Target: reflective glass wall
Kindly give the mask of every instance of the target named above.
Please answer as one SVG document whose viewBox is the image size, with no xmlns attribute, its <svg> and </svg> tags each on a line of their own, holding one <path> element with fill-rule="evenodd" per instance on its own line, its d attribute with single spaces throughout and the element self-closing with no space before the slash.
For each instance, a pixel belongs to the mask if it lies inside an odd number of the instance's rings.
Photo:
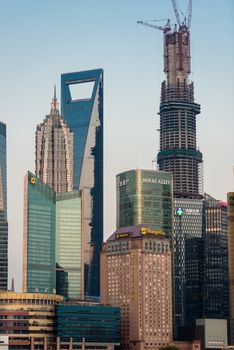
<svg viewBox="0 0 234 350">
<path fill-rule="evenodd" d="M 83 251 L 82 251 L 84 266 L 84 290 L 86 296 L 99 296 L 100 292 L 100 256 L 101 246 L 103 239 L 103 69 L 94 70 L 64 74 L 61 77 L 61 113 L 74 135 L 73 160 L 73 190 L 82 190 L 83 194 L 83 212 L 84 216 L 83 229 Z"/>
<path fill-rule="evenodd" d="M 55 193 L 51 188 L 36 177 L 31 173 L 29 171 L 25 178 L 24 219 L 24 230 L 23 253 L 23 291 L 32 292 L 51 293 L 55 293 L 56 289 L 55 272 L 55 235 L 56 223 L 55 219 L 56 201 L 56 197 Z"/>
<path fill-rule="evenodd" d="M 130 170 L 116 176 L 117 210 L 117 228 L 141 224 L 148 224 L 163 231 L 167 237 L 172 238 L 172 177 L 170 173 L 163 172 L 152 170 L 144 170 L 138 169 L 136 170 Z"/>
<path fill-rule="evenodd" d="M 56 290 L 57 294 L 60 294 L 69 299 L 81 298 L 83 293 L 83 278 L 81 248 L 82 243 L 81 230 L 81 198 L 80 191 L 57 194 L 56 199 Z"/>
</svg>

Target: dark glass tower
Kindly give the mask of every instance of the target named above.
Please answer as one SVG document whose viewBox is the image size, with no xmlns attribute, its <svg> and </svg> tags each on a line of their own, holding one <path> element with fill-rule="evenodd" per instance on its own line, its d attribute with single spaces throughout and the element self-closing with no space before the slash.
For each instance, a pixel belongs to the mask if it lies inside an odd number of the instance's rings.
<svg viewBox="0 0 234 350">
<path fill-rule="evenodd" d="M 161 93 L 160 116 L 160 150 L 157 156 L 157 160 L 160 170 L 169 171 L 173 174 L 174 184 L 173 189 L 175 198 L 201 198 L 202 174 L 200 170 L 202 162 L 202 153 L 197 149 L 196 140 L 196 115 L 200 113 L 200 106 L 194 102 L 194 94 L 193 83 L 188 81 L 190 71 L 190 33 L 187 25 L 181 25 L 178 31 L 164 30 L 164 71 L 167 76 L 167 80 L 162 83 Z"/>
<path fill-rule="evenodd" d="M 100 256 L 101 246 L 103 239 L 103 69 L 63 74 L 61 75 L 61 110 L 64 118 L 74 135 L 73 162 L 73 188 L 76 190 L 82 190 L 83 194 L 84 232 L 83 242 L 84 280 L 84 285 L 85 295 L 94 296 L 99 296 L 100 292 Z M 86 88 L 91 88 L 90 94 L 82 95 L 79 92 L 79 87 L 83 93 Z M 74 96 L 73 92 L 78 87 L 78 94 Z"/>
<path fill-rule="evenodd" d="M 205 194 L 204 201 L 204 217 L 205 221 L 204 224 L 204 283 L 203 292 L 204 296 L 203 309 L 203 318 L 212 318 L 229 319 L 229 293 L 228 270 L 228 246 L 227 223 L 227 206 L 226 202 L 219 201 L 207 194 Z"/>
<path fill-rule="evenodd" d="M 6 150 L 6 125 L 0 122 L 0 290 L 7 290 L 8 280 L 8 232 L 7 211 L 7 173 Z"/>
</svg>

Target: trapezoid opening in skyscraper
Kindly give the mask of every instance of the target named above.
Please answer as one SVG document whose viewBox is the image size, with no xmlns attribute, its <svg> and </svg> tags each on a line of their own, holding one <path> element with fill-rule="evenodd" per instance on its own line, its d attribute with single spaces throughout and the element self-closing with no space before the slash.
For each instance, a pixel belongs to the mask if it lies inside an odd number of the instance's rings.
<svg viewBox="0 0 234 350">
<path fill-rule="evenodd" d="M 73 190 L 82 190 L 84 199 L 82 206 L 84 215 L 83 236 L 83 240 L 84 282 L 84 290 L 86 296 L 99 296 L 100 292 L 100 256 L 101 246 L 103 239 L 103 69 L 92 70 L 63 74 L 61 75 L 61 111 L 64 118 L 74 135 L 73 154 Z"/>
</svg>

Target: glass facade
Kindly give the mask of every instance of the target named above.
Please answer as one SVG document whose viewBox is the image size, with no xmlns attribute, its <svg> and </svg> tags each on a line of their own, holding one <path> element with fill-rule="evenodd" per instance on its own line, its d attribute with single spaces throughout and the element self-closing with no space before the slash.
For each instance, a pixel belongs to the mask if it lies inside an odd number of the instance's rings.
<svg viewBox="0 0 234 350">
<path fill-rule="evenodd" d="M 49 293 L 55 293 L 56 289 L 55 262 L 55 238 L 56 222 L 55 218 L 56 204 L 56 196 L 54 191 L 47 185 L 33 175 L 29 171 L 25 178 L 24 218 L 23 274 L 23 291 Z"/>
<path fill-rule="evenodd" d="M 81 230 L 81 196 L 79 191 L 73 192 L 57 194 L 56 203 L 56 290 L 57 294 L 60 294 L 69 299 L 80 298 L 82 297 L 82 280 L 83 278 L 81 248 L 82 243 Z"/>
<path fill-rule="evenodd" d="M 61 110 L 64 118 L 74 135 L 73 162 L 73 190 L 82 190 L 83 194 L 84 231 L 83 242 L 84 278 L 84 290 L 86 296 L 99 296 L 100 292 L 100 256 L 101 246 L 103 239 L 103 69 L 94 70 L 64 74 L 61 77 Z M 73 88 L 92 84 L 91 94 L 86 96 L 80 95 L 73 97 L 72 92 Z"/>
<path fill-rule="evenodd" d="M 28 172 L 25 179 L 25 197 L 24 220 L 24 238 L 23 261 L 23 290 L 30 292 L 53 293 L 60 294 L 67 298 L 83 298 L 83 277 L 82 254 L 82 240 L 81 195 L 80 191 L 61 193 L 57 193 L 34 175 Z"/>
<path fill-rule="evenodd" d="M 174 250 L 173 255 L 173 328 L 174 338 L 177 339 L 179 328 L 186 325 L 186 311 L 187 307 L 186 302 L 186 288 L 190 285 L 185 282 L 193 275 L 193 271 L 188 270 L 195 268 L 195 264 L 196 252 L 191 253 L 190 248 L 195 245 L 196 240 L 201 239 L 203 230 L 203 200 L 195 199 L 176 198 L 174 201 L 174 225 L 173 246 Z M 194 259 L 190 264 L 189 259 Z"/>
<path fill-rule="evenodd" d="M 219 201 L 207 194 L 205 194 L 204 199 L 204 274 L 204 287 L 203 318 L 212 318 L 229 319 L 229 297 L 228 274 L 228 246 L 227 223 L 227 206 L 226 202 Z"/>
<path fill-rule="evenodd" d="M 117 206 L 117 228 L 141 224 L 147 224 L 157 229 L 162 229 L 167 237 L 172 238 L 172 177 L 170 173 L 151 170 L 138 170 L 131 170 L 117 175 L 116 180 Z"/>
<path fill-rule="evenodd" d="M 0 122 L 0 170 L 2 185 L 3 202 L 3 206 L 4 216 L 5 220 L 7 220 L 7 155 L 6 151 L 7 153 L 6 147 L 7 149 L 6 140 L 6 126 L 4 123 Z"/>
<path fill-rule="evenodd" d="M 55 94 L 51 104 L 51 110 L 49 115 L 47 115 L 43 122 L 37 126 L 36 133 L 36 147 L 35 151 L 36 157 L 36 176 L 40 178 L 43 182 L 47 184 L 57 192 L 63 192 L 72 191 L 73 185 L 73 134 L 62 117 L 59 113 L 57 99 Z"/>
<path fill-rule="evenodd" d="M 69 341 L 72 336 L 74 342 L 81 342 L 84 337 L 86 343 L 114 343 L 119 344 L 120 340 L 120 310 L 118 307 L 114 307 L 101 305 L 81 305 L 83 304 L 72 305 L 66 304 L 68 305 L 57 305 L 55 310 L 56 314 L 56 336 L 60 337 L 61 341 Z"/>
</svg>

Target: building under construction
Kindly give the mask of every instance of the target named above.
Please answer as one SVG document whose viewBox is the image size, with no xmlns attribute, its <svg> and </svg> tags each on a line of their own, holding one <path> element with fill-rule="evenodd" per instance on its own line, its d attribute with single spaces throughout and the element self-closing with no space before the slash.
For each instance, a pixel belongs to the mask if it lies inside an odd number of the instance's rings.
<svg viewBox="0 0 234 350">
<path fill-rule="evenodd" d="M 173 173 L 174 183 L 174 197 L 181 198 L 192 198 L 196 199 L 202 197 L 202 153 L 197 149 L 196 140 L 196 115 L 200 113 L 200 105 L 194 102 L 194 92 L 193 83 L 188 81 L 191 70 L 190 41 L 190 33 L 191 11 L 192 2 L 189 0 L 188 17 L 181 22 L 175 0 L 173 2 L 178 25 L 174 25 L 174 30 L 171 29 L 169 20 L 166 26 L 162 28 L 164 33 L 164 71 L 166 75 L 166 79 L 162 84 L 161 90 L 160 119 L 160 149 L 157 156 L 157 160 L 160 170 L 169 171 Z"/>
<path fill-rule="evenodd" d="M 189 81 L 189 76 L 191 72 L 190 41 L 190 29 L 192 6 L 192 0 L 188 2 L 188 12 L 186 17 L 182 12 L 183 20 L 180 19 L 179 9 L 176 0 L 172 0 L 177 23 L 172 27 L 169 19 L 165 26 L 158 26 L 153 23 L 140 21 L 139 23 L 155 29 L 159 29 L 163 32 L 164 42 L 164 71 L 166 75 L 166 79 L 162 84 L 161 90 L 160 117 L 160 148 L 157 157 L 157 161 L 159 170 L 167 171 L 173 173 L 173 184 L 174 206 L 175 213 L 174 217 L 173 254 L 173 331 L 174 339 L 178 339 L 179 335 L 179 329 L 186 325 L 186 312 L 187 308 L 186 299 L 186 287 L 188 283 L 186 272 L 186 256 L 191 253 L 190 245 L 186 244 L 194 240 L 200 240 L 202 236 L 203 208 L 203 188 L 202 165 L 203 160 L 202 153 L 197 149 L 196 138 L 196 117 L 200 112 L 200 105 L 194 102 L 194 92 L 193 83 Z M 200 289 L 199 284 L 195 288 Z"/>
</svg>

